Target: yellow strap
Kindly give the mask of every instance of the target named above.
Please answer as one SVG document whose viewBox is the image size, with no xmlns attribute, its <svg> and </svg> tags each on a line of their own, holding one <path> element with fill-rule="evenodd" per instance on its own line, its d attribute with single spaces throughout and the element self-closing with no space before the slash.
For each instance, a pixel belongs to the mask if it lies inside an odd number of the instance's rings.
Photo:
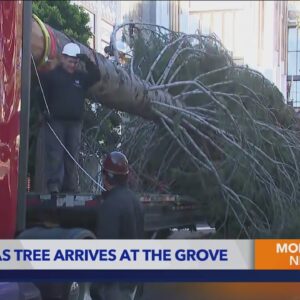
<svg viewBox="0 0 300 300">
<path fill-rule="evenodd" d="M 42 21 L 34 14 L 33 13 L 33 17 L 36 22 L 37 22 L 40 27 L 44 37 L 45 43 L 45 47 L 42 59 L 41 60 L 38 64 L 38 68 L 39 67 L 44 64 L 44 63 L 48 61 L 49 52 L 51 40 L 50 41 L 50 36 L 46 27 Z"/>
</svg>

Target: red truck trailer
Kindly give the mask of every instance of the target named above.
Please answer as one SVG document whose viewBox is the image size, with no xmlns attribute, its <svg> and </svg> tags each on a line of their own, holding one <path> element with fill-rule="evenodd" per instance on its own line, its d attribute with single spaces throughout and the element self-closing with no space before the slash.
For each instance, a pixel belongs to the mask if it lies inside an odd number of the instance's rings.
<svg viewBox="0 0 300 300">
<path fill-rule="evenodd" d="M 16 232 L 25 228 L 26 170 L 27 170 L 28 134 L 28 124 L 30 92 L 30 55 L 31 51 L 30 30 L 22 30 L 26 28 L 31 28 L 31 7 L 29 3 L 23 6 L 23 2 L 19 1 L 0 1 L 0 36 L 1 40 L 0 47 L 0 55 L 1 59 L 0 72 L 0 148 L 0 189 L 1 193 L 0 200 L 0 238 L 13 238 Z"/>
</svg>

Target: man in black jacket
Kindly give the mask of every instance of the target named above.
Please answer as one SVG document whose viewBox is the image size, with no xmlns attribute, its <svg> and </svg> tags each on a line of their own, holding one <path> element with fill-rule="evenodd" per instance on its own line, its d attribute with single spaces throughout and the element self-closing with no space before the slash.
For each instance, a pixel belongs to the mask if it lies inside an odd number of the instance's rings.
<svg viewBox="0 0 300 300">
<path fill-rule="evenodd" d="M 46 120 L 45 129 L 46 165 L 47 188 L 50 193 L 57 193 L 61 191 L 74 193 L 78 191 L 78 176 L 75 163 L 65 151 L 54 134 L 54 132 L 77 162 L 80 147 L 82 123 L 84 111 L 84 102 L 87 90 L 100 79 L 100 71 L 90 59 L 85 55 L 80 53 L 80 49 L 78 45 L 74 43 L 69 43 L 64 46 L 59 65 L 49 72 L 40 75 L 46 102 L 42 101 L 41 106 L 43 114 Z M 87 72 L 79 71 L 77 67 L 80 60 L 84 62 Z"/>
<path fill-rule="evenodd" d="M 128 188 L 127 184 L 129 171 L 128 162 L 126 156 L 120 152 L 114 151 L 109 154 L 105 159 L 103 163 L 103 183 L 106 190 L 103 194 L 103 201 L 99 209 L 99 213 L 97 221 L 97 228 L 96 233 L 98 238 L 103 239 L 142 239 L 144 234 L 144 228 L 142 206 L 137 196 Z"/>
<path fill-rule="evenodd" d="M 128 163 L 126 156 L 120 152 L 115 151 L 110 153 L 105 159 L 103 165 L 103 183 L 106 190 L 103 194 L 103 201 L 99 208 L 96 232 L 97 238 L 102 239 L 144 239 L 144 218 L 142 206 L 138 198 L 127 186 L 129 170 Z M 131 299 L 137 288 L 136 284 L 128 284 L 110 283 L 108 284 L 93 284 L 91 291 L 92 300 L 102 299 L 103 300 Z"/>
</svg>

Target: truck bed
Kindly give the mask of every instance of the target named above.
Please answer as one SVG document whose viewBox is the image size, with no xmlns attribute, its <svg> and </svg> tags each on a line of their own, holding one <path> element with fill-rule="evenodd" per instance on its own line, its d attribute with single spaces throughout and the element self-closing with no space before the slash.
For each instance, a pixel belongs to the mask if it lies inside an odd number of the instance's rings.
<svg viewBox="0 0 300 300">
<path fill-rule="evenodd" d="M 66 228 L 79 227 L 86 228 L 94 232 L 96 221 L 97 210 L 101 201 L 101 195 L 81 194 L 62 194 L 58 195 L 57 199 L 51 199 L 50 194 L 27 193 L 27 222 L 29 227 L 38 224 L 43 224 L 47 223 L 56 224 Z M 188 197 L 176 195 L 159 194 L 139 194 L 140 200 L 144 207 L 145 219 L 145 232 L 153 232 L 175 228 L 193 228 L 204 220 L 203 210 L 198 202 Z"/>
</svg>

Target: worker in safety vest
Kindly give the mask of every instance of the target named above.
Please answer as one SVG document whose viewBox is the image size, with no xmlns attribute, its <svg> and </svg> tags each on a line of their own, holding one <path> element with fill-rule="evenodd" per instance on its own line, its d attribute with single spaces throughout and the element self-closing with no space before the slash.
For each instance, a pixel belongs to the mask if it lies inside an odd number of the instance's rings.
<svg viewBox="0 0 300 300">
<path fill-rule="evenodd" d="M 74 43 L 68 43 L 63 48 L 59 65 L 52 70 L 48 72 L 40 74 L 41 82 L 45 97 L 41 103 L 41 109 L 46 120 L 45 129 L 45 146 L 46 156 L 45 169 L 47 180 L 47 188 L 50 193 L 68 192 L 73 193 L 78 192 L 78 175 L 76 165 L 71 157 L 78 161 L 81 138 L 81 134 L 84 111 L 84 102 L 87 90 L 100 79 L 100 72 L 97 66 L 84 54 L 80 54 L 80 47 Z M 86 72 L 78 70 L 78 66 L 81 60 L 85 65 Z M 62 147 L 61 143 L 65 146 L 67 150 Z M 70 152 L 71 156 L 66 152 Z"/>
<path fill-rule="evenodd" d="M 144 236 L 144 219 L 142 206 L 138 198 L 127 186 L 129 170 L 128 162 L 126 156 L 120 152 L 115 151 L 108 154 L 103 163 L 103 184 L 106 191 L 103 194 L 103 201 L 99 208 L 96 232 L 97 238 L 102 239 L 142 239 Z M 102 300 L 133 299 L 138 287 L 134 284 L 106 283 L 104 284 L 94 284 L 91 289 L 91 295 L 93 300 L 104 299 Z"/>
</svg>

